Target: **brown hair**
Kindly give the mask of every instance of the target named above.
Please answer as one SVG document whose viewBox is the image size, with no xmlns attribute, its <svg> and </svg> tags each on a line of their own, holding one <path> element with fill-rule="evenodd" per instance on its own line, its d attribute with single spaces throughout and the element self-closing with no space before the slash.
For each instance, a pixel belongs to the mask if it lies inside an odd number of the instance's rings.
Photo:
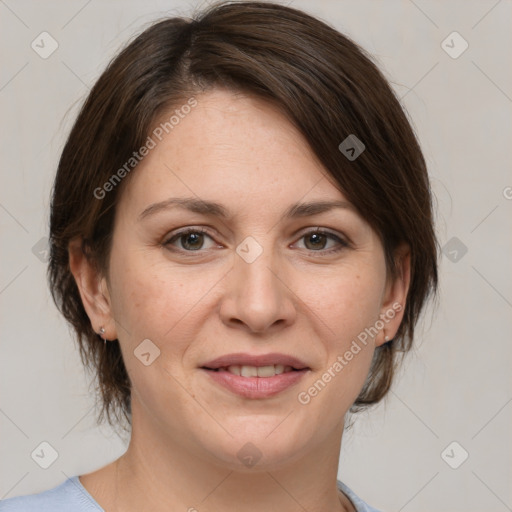
<svg viewBox="0 0 512 512">
<path fill-rule="evenodd" d="M 411 279 L 403 320 L 394 339 L 377 348 L 365 383 L 350 412 L 356 412 L 380 401 L 388 392 L 399 360 L 412 346 L 415 325 L 429 295 L 437 293 L 438 275 L 437 267 L 438 245 L 433 226 L 432 199 L 426 165 L 415 135 L 400 104 L 384 77 L 363 49 L 327 24 L 296 9 L 269 2 L 223 2 L 209 8 L 192 19 L 170 18 L 156 22 L 125 47 L 110 63 L 90 92 L 76 120 L 60 158 L 51 202 L 49 281 L 54 302 L 76 331 L 82 362 L 97 372 L 102 402 L 99 422 L 105 412 L 112 427 L 111 413 L 121 422 L 121 414 L 131 424 L 130 382 L 117 341 L 104 347 L 85 312 L 76 283 L 69 267 L 68 244 L 75 237 L 83 237 L 83 251 L 107 278 L 110 248 L 116 204 L 129 177 L 98 200 L 94 191 L 103 186 L 146 140 L 154 122 L 170 109 L 184 103 L 190 96 L 218 86 L 256 95 L 278 106 L 305 137 L 337 186 L 378 234 L 383 244 L 388 272 L 396 277 L 394 251 L 400 242 L 407 242 L 411 249 Z M 357 158 L 350 162 L 337 147 L 351 134 L 362 141 L 367 149 Z"/>
</svg>

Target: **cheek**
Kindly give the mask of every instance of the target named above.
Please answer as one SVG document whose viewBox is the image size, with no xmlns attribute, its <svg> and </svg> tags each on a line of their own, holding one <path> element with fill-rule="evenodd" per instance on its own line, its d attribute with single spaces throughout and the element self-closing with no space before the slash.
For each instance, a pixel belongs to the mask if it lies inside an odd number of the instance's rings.
<svg viewBox="0 0 512 512">
<path fill-rule="evenodd" d="M 339 419 L 340 411 L 347 411 L 358 396 L 367 376 L 374 352 L 374 345 L 372 339 L 365 330 L 374 324 L 380 312 L 380 306 L 382 278 L 373 266 L 366 269 L 346 268 L 334 279 L 324 283 L 322 294 L 315 297 L 314 302 L 316 306 L 315 312 L 322 321 L 322 365 L 301 389 L 298 399 L 301 404 L 311 404 L 326 421 L 326 429 Z"/>
<path fill-rule="evenodd" d="M 340 267 L 332 279 L 324 280 L 321 293 L 309 297 L 325 327 L 325 349 L 324 370 L 325 381 L 333 383 L 327 385 L 329 389 L 325 397 L 331 393 L 348 404 L 356 398 L 363 384 L 369 369 L 374 351 L 373 337 L 376 332 L 370 329 L 379 318 L 382 295 L 385 279 L 385 268 L 375 258 L 368 258 L 367 262 L 360 260 L 356 263 Z"/>
<path fill-rule="evenodd" d="M 208 292 L 218 280 L 218 276 L 202 273 L 191 266 L 187 269 L 178 269 L 153 249 L 143 249 L 120 258 L 113 254 L 112 262 L 113 312 L 119 325 L 118 334 L 124 345 L 132 350 L 143 340 L 147 338 L 153 341 L 165 353 L 172 351 L 174 357 L 166 359 L 174 364 L 187 349 L 197 329 L 196 315 L 207 302 Z"/>
<path fill-rule="evenodd" d="M 176 280 L 169 271 L 163 272 L 162 266 L 154 265 L 141 251 L 121 259 L 112 258 L 112 286 L 115 291 L 112 302 L 113 312 L 115 316 L 124 361 L 135 392 L 144 403 L 157 408 L 160 398 L 176 404 L 186 399 L 173 377 L 180 371 L 180 364 L 190 342 L 184 332 L 193 331 L 188 314 L 194 303 L 190 291 L 187 296 L 185 283 Z M 151 362 L 146 366 L 141 358 L 143 352 L 149 352 Z M 157 348 L 150 344 L 140 345 L 148 338 Z M 155 389 L 161 390 L 155 395 Z"/>
<path fill-rule="evenodd" d="M 384 276 L 380 271 L 380 266 L 372 264 L 343 265 L 328 279 L 322 280 L 322 286 L 318 288 L 316 292 L 312 294 L 311 279 L 305 279 L 303 285 L 303 292 L 309 296 L 310 303 L 332 331 L 342 334 L 340 341 L 346 340 L 377 320 L 380 312 Z"/>
<path fill-rule="evenodd" d="M 153 338 L 158 339 L 173 326 L 177 319 L 186 313 L 186 301 L 183 296 L 184 291 L 183 284 L 172 279 L 170 273 L 164 273 L 160 267 L 151 263 L 145 255 L 145 251 L 137 251 L 123 256 L 113 253 L 111 264 L 112 271 L 111 276 L 114 293 L 112 299 L 113 314 L 121 327 L 119 335 L 129 337 L 132 343 L 137 343 L 146 338 Z"/>
</svg>

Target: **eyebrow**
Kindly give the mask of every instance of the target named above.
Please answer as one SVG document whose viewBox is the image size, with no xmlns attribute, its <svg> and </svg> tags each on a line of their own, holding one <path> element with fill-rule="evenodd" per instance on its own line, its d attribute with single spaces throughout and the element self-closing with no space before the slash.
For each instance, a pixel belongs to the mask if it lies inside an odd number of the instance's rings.
<svg viewBox="0 0 512 512">
<path fill-rule="evenodd" d="M 187 198 L 170 198 L 161 202 L 155 203 L 150 205 L 141 212 L 138 217 L 138 222 L 159 212 L 174 208 L 181 208 L 198 214 L 215 216 L 226 219 L 232 216 L 227 208 L 219 203 L 191 197 Z M 355 207 L 349 202 L 337 200 L 331 201 L 316 201 L 292 204 L 284 213 L 284 218 L 293 218 L 310 216 L 322 213 L 338 208 L 348 209 L 356 212 Z"/>
</svg>

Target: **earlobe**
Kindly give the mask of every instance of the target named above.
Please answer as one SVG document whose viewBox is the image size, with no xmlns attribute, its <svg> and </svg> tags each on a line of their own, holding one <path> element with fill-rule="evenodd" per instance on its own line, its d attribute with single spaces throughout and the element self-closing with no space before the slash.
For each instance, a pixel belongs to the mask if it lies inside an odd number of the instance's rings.
<svg viewBox="0 0 512 512">
<path fill-rule="evenodd" d="M 388 280 L 382 306 L 380 317 L 384 325 L 381 333 L 376 339 L 376 347 L 394 339 L 403 319 L 410 282 L 411 252 L 408 244 L 403 243 L 395 250 L 395 258 L 397 270 L 396 277 L 392 280 Z"/>
<path fill-rule="evenodd" d="M 98 271 L 95 266 L 86 255 L 82 248 L 82 238 L 76 238 L 71 240 L 68 246 L 69 262 L 70 270 L 73 275 L 81 297 L 84 308 L 91 322 L 92 327 L 98 334 L 100 331 L 100 327 L 104 326 L 105 332 L 102 336 L 107 339 L 115 339 L 117 336 L 111 308 L 111 303 L 106 280 Z"/>
</svg>

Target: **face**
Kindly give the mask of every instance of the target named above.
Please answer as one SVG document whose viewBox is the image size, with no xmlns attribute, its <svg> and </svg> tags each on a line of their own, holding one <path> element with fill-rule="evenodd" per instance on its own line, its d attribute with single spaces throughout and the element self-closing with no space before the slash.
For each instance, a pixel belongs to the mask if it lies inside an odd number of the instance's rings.
<svg viewBox="0 0 512 512">
<path fill-rule="evenodd" d="M 177 439 L 189 451 L 231 467 L 244 468 L 240 450 L 250 441 L 262 455 L 260 467 L 289 462 L 342 434 L 344 415 L 362 389 L 376 346 L 383 343 L 385 333 L 391 339 L 400 325 L 408 281 L 387 279 L 383 249 L 378 237 L 337 188 L 334 181 L 311 152 L 305 139 L 274 106 L 252 97 L 218 89 L 196 97 L 197 104 L 143 159 L 128 180 L 118 205 L 111 256 L 109 281 L 101 280 L 102 299 L 81 296 L 95 328 L 105 324 L 108 339 L 118 338 L 132 385 L 132 408 L 143 425 L 172 442 Z M 210 201 L 221 206 L 225 216 L 211 208 L 190 210 L 184 202 L 164 205 L 171 199 L 192 199 L 204 207 Z M 287 215 L 293 205 L 316 202 L 339 202 L 339 206 L 315 211 L 298 208 Z M 286 371 L 272 377 L 246 377 L 264 366 L 261 376 Z M 209 369 L 220 365 L 232 367 L 228 371 Z M 216 364 L 211 361 L 229 356 Z"/>
</svg>

